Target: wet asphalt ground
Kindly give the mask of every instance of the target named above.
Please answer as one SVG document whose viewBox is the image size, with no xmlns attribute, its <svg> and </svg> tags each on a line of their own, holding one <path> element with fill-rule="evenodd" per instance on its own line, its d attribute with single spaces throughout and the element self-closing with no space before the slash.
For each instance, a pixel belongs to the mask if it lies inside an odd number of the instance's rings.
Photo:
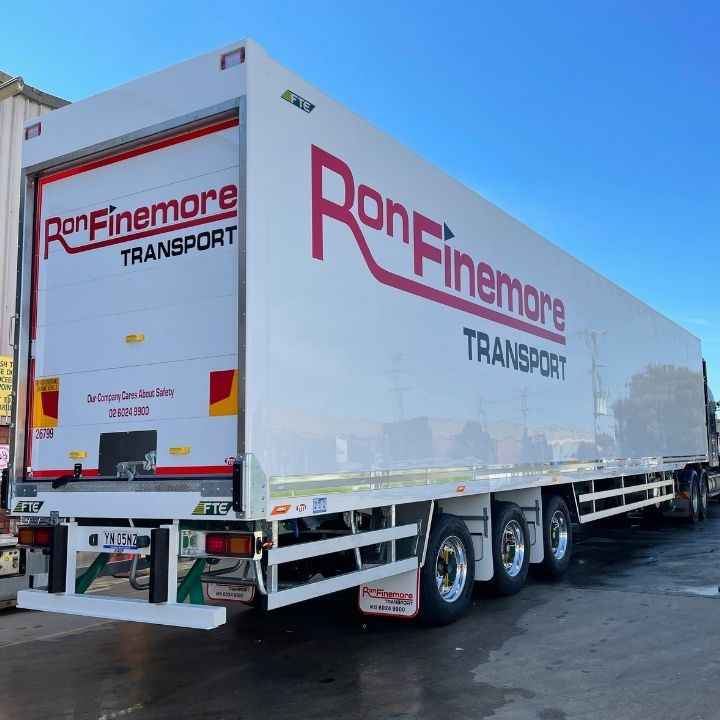
<svg viewBox="0 0 720 720">
<path fill-rule="evenodd" d="M 513 598 L 491 599 L 476 591 L 469 614 L 451 627 L 436 629 L 409 622 L 361 617 L 355 613 L 353 593 L 338 595 L 264 614 L 242 607 L 231 609 L 226 626 L 209 632 L 104 621 L 13 610 L 0 613 L 0 719 L 165 719 L 264 720 L 268 718 L 409 719 L 565 720 L 570 719 L 695 720 L 720 718 L 720 504 L 711 503 L 709 519 L 694 527 L 675 520 L 659 527 L 624 518 L 576 529 L 574 563 L 563 580 L 553 583 L 531 578 L 524 590 Z"/>
</svg>

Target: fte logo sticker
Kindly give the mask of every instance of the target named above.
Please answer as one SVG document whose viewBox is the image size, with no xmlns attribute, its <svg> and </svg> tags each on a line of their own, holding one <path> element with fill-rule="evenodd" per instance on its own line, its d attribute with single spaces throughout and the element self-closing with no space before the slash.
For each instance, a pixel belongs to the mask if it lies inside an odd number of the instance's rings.
<svg viewBox="0 0 720 720">
<path fill-rule="evenodd" d="M 193 511 L 192 515 L 210 516 L 227 515 L 232 505 L 232 503 L 228 501 L 199 501 Z"/>
<path fill-rule="evenodd" d="M 310 113 L 315 107 L 315 105 L 288 89 L 281 96 L 281 98 L 292 104 L 307 113 Z"/>
<path fill-rule="evenodd" d="M 15 513 L 38 513 L 43 505 L 45 501 L 18 501 L 13 511 Z"/>
</svg>

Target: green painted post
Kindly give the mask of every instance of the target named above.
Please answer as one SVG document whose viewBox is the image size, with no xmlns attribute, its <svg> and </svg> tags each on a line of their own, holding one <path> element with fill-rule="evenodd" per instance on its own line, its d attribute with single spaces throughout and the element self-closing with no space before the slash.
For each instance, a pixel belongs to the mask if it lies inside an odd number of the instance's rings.
<svg viewBox="0 0 720 720">
<path fill-rule="evenodd" d="M 108 563 L 111 557 L 111 553 L 100 553 L 93 562 L 81 576 L 76 579 L 75 588 L 75 592 L 79 594 L 85 593 L 92 583 L 98 576 Z"/>
<path fill-rule="evenodd" d="M 204 604 L 204 597 L 202 589 L 201 577 L 207 563 L 205 559 L 201 558 L 196 560 L 182 581 L 177 592 L 177 602 L 182 604 L 189 595 L 191 604 Z"/>
</svg>

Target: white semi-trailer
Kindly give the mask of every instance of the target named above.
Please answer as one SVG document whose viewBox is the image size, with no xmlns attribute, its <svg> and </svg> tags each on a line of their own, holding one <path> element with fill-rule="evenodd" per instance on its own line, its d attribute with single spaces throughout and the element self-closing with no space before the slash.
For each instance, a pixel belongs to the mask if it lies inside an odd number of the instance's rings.
<svg viewBox="0 0 720 720">
<path fill-rule="evenodd" d="M 24 608 L 212 629 L 226 620 L 224 602 L 246 602 L 270 609 L 355 586 L 361 611 L 448 623 L 466 610 L 474 581 L 487 581 L 505 595 L 522 588 L 531 562 L 558 576 L 570 563 L 573 524 L 642 508 L 697 520 L 706 514 L 708 495 L 719 491 L 715 405 L 706 387 L 700 341 L 283 68 L 246 40 L 69 106 L 26 124 L 23 157 L 23 209 L 15 351 L 14 431 L 11 464 L 3 483 L 3 504 L 22 519 L 22 544 L 48 557 L 48 566 L 18 598 Z M 138 600 L 85 593 L 104 562 L 116 551 L 149 558 L 149 592 Z M 77 553 L 97 552 L 92 568 L 77 578 Z"/>
</svg>

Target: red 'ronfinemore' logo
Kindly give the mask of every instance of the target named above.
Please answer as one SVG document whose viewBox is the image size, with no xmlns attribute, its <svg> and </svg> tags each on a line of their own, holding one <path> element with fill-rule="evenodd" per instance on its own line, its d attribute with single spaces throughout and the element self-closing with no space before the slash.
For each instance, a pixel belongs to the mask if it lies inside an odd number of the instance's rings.
<svg viewBox="0 0 720 720">
<path fill-rule="evenodd" d="M 44 258 L 48 260 L 50 243 L 59 242 L 67 253 L 72 254 L 114 245 L 217 221 L 234 218 L 237 212 L 238 188 L 233 183 L 217 188 L 209 188 L 203 191 L 119 211 L 116 206 L 110 205 L 79 214 L 46 218 L 43 225 L 44 247 Z"/>
<path fill-rule="evenodd" d="M 362 591 L 363 597 L 368 597 L 373 599 L 396 600 L 414 600 L 414 594 L 410 593 L 393 591 L 388 591 L 381 588 L 378 588 L 363 586 Z"/>
<path fill-rule="evenodd" d="M 411 212 L 402 204 L 382 195 L 379 191 L 365 184 L 357 185 L 351 168 L 341 159 L 314 145 L 311 150 L 312 203 L 312 257 L 322 261 L 324 257 L 324 219 L 329 218 L 349 227 L 372 276 L 383 284 L 400 290 L 560 344 L 565 344 L 565 306 L 561 299 L 492 267 L 451 246 L 447 241 L 454 236 L 448 227 L 415 210 Z M 412 272 L 415 277 L 408 277 L 382 267 L 374 257 L 360 224 L 372 230 L 383 231 L 390 237 L 399 234 L 404 244 L 411 248 Z M 333 173 L 342 183 L 345 195 L 340 203 L 330 199 L 324 193 L 324 173 Z M 431 286 L 425 274 L 431 273 L 434 266 L 440 267 L 444 288 Z"/>
</svg>

